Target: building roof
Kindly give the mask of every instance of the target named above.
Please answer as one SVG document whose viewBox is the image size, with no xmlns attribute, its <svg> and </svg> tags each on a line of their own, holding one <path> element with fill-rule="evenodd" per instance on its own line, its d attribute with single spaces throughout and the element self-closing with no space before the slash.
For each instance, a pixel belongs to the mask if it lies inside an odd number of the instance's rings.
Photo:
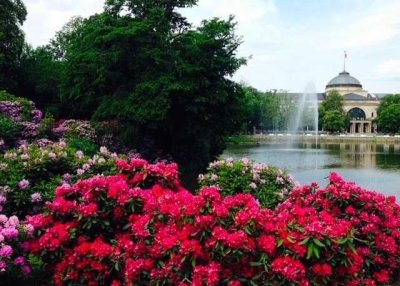
<svg viewBox="0 0 400 286">
<path fill-rule="evenodd" d="M 366 97 L 358 94 L 352 93 L 348 93 L 350 94 L 346 94 L 343 96 L 345 100 L 352 100 L 356 101 L 365 100 L 371 100 L 371 97 Z"/>
<path fill-rule="evenodd" d="M 339 75 L 330 80 L 326 87 L 326 88 L 339 87 L 358 87 L 362 88 L 362 86 L 360 82 L 355 78 L 348 73 L 347 71 L 342 71 L 344 72 L 339 73 Z"/>
</svg>

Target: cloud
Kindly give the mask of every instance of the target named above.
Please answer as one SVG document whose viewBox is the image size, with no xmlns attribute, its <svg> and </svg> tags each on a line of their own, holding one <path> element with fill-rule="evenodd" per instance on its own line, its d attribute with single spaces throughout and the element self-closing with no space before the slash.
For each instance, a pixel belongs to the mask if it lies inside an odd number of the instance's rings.
<svg viewBox="0 0 400 286">
<path fill-rule="evenodd" d="M 350 72 L 362 80 L 367 89 L 377 92 L 400 91 L 398 46 L 400 48 L 400 18 L 398 14 L 400 7 L 400 0 L 310 0 L 306 1 L 298 0 L 279 1 L 275 0 L 199 0 L 198 6 L 179 11 L 198 26 L 202 20 L 217 17 L 226 19 L 233 14 L 238 23 L 236 34 L 243 37 L 243 44 L 239 47 L 238 54 L 244 57 L 252 56 L 247 65 L 241 68 L 234 77 L 235 80 L 245 80 L 250 84 L 262 90 L 274 88 L 301 91 L 310 79 L 314 80 L 319 91 L 323 90 L 327 81 L 342 70 L 343 51 L 348 49 L 349 57 L 347 65 Z M 35 46 L 46 44 L 63 25 L 73 16 L 80 15 L 85 17 L 102 11 L 104 0 L 24 0 L 28 9 L 28 19 L 24 26 L 27 41 Z"/>
<path fill-rule="evenodd" d="M 371 5 L 370 8 L 355 12 L 336 19 L 337 24 L 333 26 L 334 30 L 330 34 L 332 39 L 336 42 L 335 47 L 344 49 L 347 48 L 362 48 L 375 45 L 381 45 L 399 35 L 400 35 L 400 16 L 399 18 L 400 5 L 399 1 L 391 3 L 390 2 L 376 1 L 375 5 Z M 388 4 L 383 6 L 382 3 Z"/>
<path fill-rule="evenodd" d="M 82 16 L 86 17 L 102 11 L 104 0 L 86 0 L 82 1 L 66 0 L 24 0 L 26 7 L 27 5 L 28 14 L 27 19 L 23 26 L 23 28 L 26 34 L 26 41 L 34 46 L 47 44 L 51 38 L 55 35 L 55 32 L 60 30 L 66 22 L 74 16 Z"/>
<path fill-rule="evenodd" d="M 234 15 L 235 19 L 238 23 L 237 30 L 237 34 L 243 36 L 244 46 L 251 45 L 254 50 L 255 47 L 256 53 L 261 44 L 265 49 L 265 44 L 269 42 L 275 42 L 279 41 L 281 34 L 279 28 L 276 23 L 277 21 L 278 9 L 273 0 L 199 0 L 198 5 L 190 9 L 182 10 L 182 13 L 192 22 L 196 25 L 200 24 L 202 20 L 217 17 L 224 19 L 227 19 L 230 15 Z"/>
<path fill-rule="evenodd" d="M 378 65 L 377 70 L 377 75 L 383 77 L 400 77 L 400 59 L 394 59 L 392 60 L 388 60 L 383 62 Z"/>
<path fill-rule="evenodd" d="M 273 0 L 245 0 L 247 1 L 239 0 L 200 0 L 197 6 L 189 10 L 187 14 L 198 23 L 203 19 L 206 19 L 212 17 L 218 17 L 225 18 L 230 15 L 235 15 L 237 21 L 242 25 L 253 24 L 260 21 L 269 14 L 275 13 L 277 12 L 277 8 Z"/>
</svg>

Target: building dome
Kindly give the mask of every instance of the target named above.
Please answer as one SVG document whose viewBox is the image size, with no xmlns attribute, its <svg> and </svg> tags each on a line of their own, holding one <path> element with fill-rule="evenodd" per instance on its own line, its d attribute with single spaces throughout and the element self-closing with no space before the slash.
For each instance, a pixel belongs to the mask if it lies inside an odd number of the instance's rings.
<svg viewBox="0 0 400 286">
<path fill-rule="evenodd" d="M 331 80 L 329 82 L 326 87 L 326 88 L 345 87 L 357 87 L 362 88 L 362 86 L 360 82 L 355 78 L 345 71 L 343 71 L 337 76 Z"/>
</svg>

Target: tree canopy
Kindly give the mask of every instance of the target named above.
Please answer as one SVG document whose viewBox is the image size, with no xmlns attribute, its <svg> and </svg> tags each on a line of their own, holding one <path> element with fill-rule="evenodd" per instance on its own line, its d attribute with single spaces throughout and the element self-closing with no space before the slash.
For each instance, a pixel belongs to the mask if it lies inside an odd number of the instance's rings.
<svg viewBox="0 0 400 286">
<path fill-rule="evenodd" d="M 18 88 L 18 83 L 17 85 L 20 63 L 20 59 L 24 44 L 24 34 L 21 27 L 26 18 L 27 12 L 25 6 L 21 0 L 1 0 L 0 3 L 0 90 L 6 90 L 10 92 L 16 92 Z"/>
<path fill-rule="evenodd" d="M 392 133 L 392 134 L 400 132 L 400 94 L 396 94 L 394 95 L 390 95 L 386 96 L 382 99 L 378 108 L 378 120 L 377 118 L 378 130 L 381 132 Z"/>
<path fill-rule="evenodd" d="M 64 73 L 61 88 L 61 96 L 64 101 L 71 103 L 70 109 L 76 117 L 87 117 L 97 120 L 116 120 L 119 124 L 119 129 L 115 131 L 128 143 L 149 156 L 162 156 L 171 155 L 173 159 L 182 164 L 193 167 L 203 167 L 224 149 L 223 138 L 238 124 L 242 109 L 243 93 L 241 87 L 229 79 L 246 60 L 235 56 L 241 40 L 234 32 L 236 25 L 232 17 L 226 20 L 214 19 L 203 21 L 199 27 L 192 28 L 184 17 L 178 13 L 177 9 L 194 5 L 196 1 L 115 1 L 106 2 L 106 11 L 84 20 L 66 33 L 68 40 L 59 42 L 69 44 L 63 46 Z M 66 34 L 60 33 L 61 39 Z"/>
<path fill-rule="evenodd" d="M 229 79 L 246 61 L 236 55 L 241 39 L 235 33 L 236 24 L 233 18 L 204 20 L 198 27 L 194 27 L 180 12 L 197 4 L 197 0 L 105 0 L 104 11 L 87 18 L 74 17 L 58 32 L 48 45 L 34 48 L 24 42 L 24 35 L 21 28 L 27 12 L 21 0 L 5 0 L 0 2 L 0 88 L 35 101 L 40 108 L 50 111 L 58 118 L 69 117 L 88 119 L 95 121 L 112 121 L 118 128 L 113 129 L 114 133 L 149 159 L 170 158 L 193 169 L 204 167 L 224 150 L 224 136 L 237 129 L 244 114 L 244 93 L 240 85 Z"/>
<path fill-rule="evenodd" d="M 337 90 L 333 90 L 328 93 L 327 97 L 321 104 L 319 110 L 319 116 L 321 125 L 324 130 L 331 132 L 341 132 L 345 130 L 348 126 L 349 122 L 349 118 L 345 113 L 343 108 L 344 104 L 344 100 Z"/>
</svg>

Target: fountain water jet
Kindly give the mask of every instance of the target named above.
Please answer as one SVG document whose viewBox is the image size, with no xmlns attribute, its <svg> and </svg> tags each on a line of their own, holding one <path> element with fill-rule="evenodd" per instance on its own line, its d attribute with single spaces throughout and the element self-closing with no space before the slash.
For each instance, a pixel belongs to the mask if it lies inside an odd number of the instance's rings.
<svg viewBox="0 0 400 286">
<path fill-rule="evenodd" d="M 313 82 L 308 83 L 304 92 L 298 100 L 296 111 L 291 121 L 290 128 L 290 133 L 298 134 L 300 127 L 302 132 L 304 127 L 307 124 L 307 131 L 311 119 L 313 128 L 315 135 L 315 139 L 316 149 L 318 146 L 318 121 L 319 117 L 318 112 L 318 96 Z M 291 145 L 296 138 L 292 138 L 289 142 Z M 310 119 L 310 114 L 312 115 Z"/>
</svg>

